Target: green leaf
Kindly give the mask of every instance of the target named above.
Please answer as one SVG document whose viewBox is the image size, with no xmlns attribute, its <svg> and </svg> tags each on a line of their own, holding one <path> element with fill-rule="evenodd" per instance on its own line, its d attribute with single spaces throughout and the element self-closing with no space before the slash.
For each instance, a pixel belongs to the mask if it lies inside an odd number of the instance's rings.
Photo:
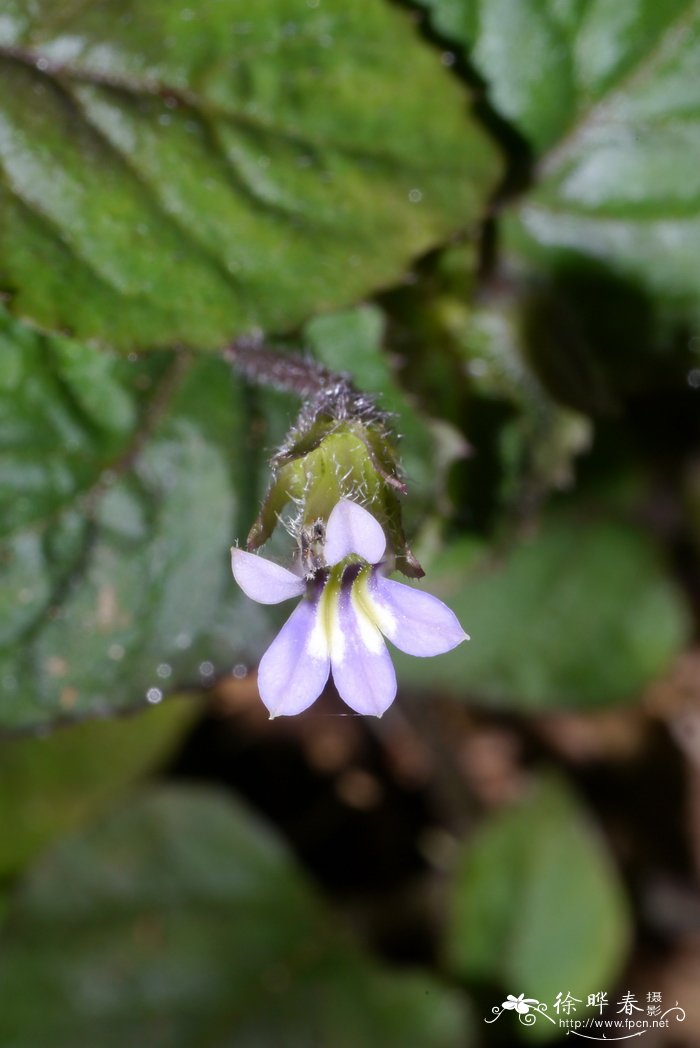
<svg viewBox="0 0 700 1048">
<path fill-rule="evenodd" d="M 57 338 L 43 337 L 0 317 L 2 337 L 15 356 L 0 396 L 3 453 L 0 465 L 0 729 L 40 726 L 62 717 L 100 716 L 160 698 L 167 691 L 211 681 L 214 674 L 260 654 L 273 629 L 273 622 L 243 597 L 231 578 L 229 546 L 251 524 L 260 450 L 251 436 L 246 395 L 222 361 L 208 357 L 195 362 L 174 354 L 156 353 L 143 360 L 126 360 Z"/>
<path fill-rule="evenodd" d="M 0 823 L 3 829 L 0 839 L 0 876 L 17 872 L 44 846 L 101 810 L 130 783 L 167 759 L 193 720 L 198 706 L 190 699 L 171 699 L 136 716 L 120 719 L 82 724 L 40 738 L 4 740 L 0 743 Z"/>
<path fill-rule="evenodd" d="M 196 1043 L 216 1048 L 278 1045 L 350 1048 L 380 1044 L 386 1048 L 459 1048 L 468 1043 L 457 996 L 421 974 L 394 974 L 368 959 L 334 923 L 328 911 L 315 897 L 278 840 L 265 827 L 223 795 L 203 790 L 169 789 L 135 800 L 106 823 L 59 845 L 29 877 L 6 922 L 0 958 L 0 1040 L 17 1048 L 74 1048 L 79 1044 L 121 1048 L 126 1044 L 190 1048 Z"/>
<path fill-rule="evenodd" d="M 470 248 L 460 245 L 444 249 L 421 264 L 415 281 L 384 296 L 390 349 L 401 367 L 400 376 L 419 404 L 443 421 L 435 435 L 437 452 L 426 461 L 420 487 L 444 517 L 454 515 L 454 509 L 471 528 L 483 533 L 494 529 L 498 520 L 536 505 L 551 488 L 565 488 L 572 482 L 574 457 L 589 446 L 591 425 L 585 417 L 557 403 L 534 369 L 529 345 L 530 315 L 508 284 L 492 286 L 472 303 L 476 277 L 476 260 Z M 556 341 L 557 359 L 565 364 L 568 360 Z M 399 409 L 399 427 L 404 430 L 404 413 Z M 449 466 L 448 484 L 443 483 Z"/>
<path fill-rule="evenodd" d="M 401 655 L 396 660 L 408 684 L 433 689 L 442 687 L 472 701 L 523 710 L 549 707 L 600 707 L 636 697 L 641 689 L 661 674 L 683 647 L 689 634 L 689 615 L 684 602 L 667 575 L 652 541 L 635 527 L 561 515 L 546 521 L 538 535 L 523 540 L 501 560 L 470 542 L 455 543 L 427 572 L 427 588 L 447 601 L 473 639 L 438 659 L 412 661 Z"/>
<path fill-rule="evenodd" d="M 44 0 L 30 6 L 11 0 L 0 21 L 0 289 L 9 293 L 12 311 L 39 324 L 122 347 L 180 344 L 214 346 L 251 327 L 290 328 L 315 311 L 351 302 L 398 277 L 411 258 L 475 221 L 497 173 L 495 150 L 469 115 L 463 88 L 441 67 L 437 54 L 419 40 L 407 14 L 375 0 L 320 5 L 290 0 L 211 0 L 186 8 L 164 1 L 111 0 L 89 7 Z"/>
<path fill-rule="evenodd" d="M 504 993 L 521 994 L 547 1004 L 550 1013 L 557 994 L 569 992 L 585 1006 L 587 995 L 611 987 L 619 975 L 630 939 L 629 917 L 623 889 L 605 845 L 584 809 L 562 781 L 546 778 L 534 784 L 521 802 L 485 821 L 460 854 L 451 891 L 451 916 L 447 924 L 449 966 L 466 980 L 498 984 Z M 541 1038 L 558 1035 L 560 1030 L 539 1019 L 534 1032 Z"/>
<path fill-rule="evenodd" d="M 590 446 L 592 434 L 591 422 L 584 416 L 565 407 L 553 400 L 530 365 L 523 338 L 523 318 L 511 301 L 483 304 L 470 311 L 466 318 L 460 342 L 471 384 L 475 393 L 489 401 L 511 405 L 515 410 L 511 418 L 504 422 L 499 437 L 499 449 L 504 477 L 502 483 L 504 501 L 514 503 L 535 498 L 551 488 L 566 488 L 572 483 L 574 458 Z"/>
<path fill-rule="evenodd" d="M 700 8 L 695 0 L 637 0 L 633 3 L 573 0 L 475 0 L 458 5 L 452 0 L 424 0 L 433 10 L 437 24 L 467 46 L 469 58 L 487 82 L 493 104 L 529 141 L 537 157 L 533 188 L 519 199 L 504 222 L 505 248 L 546 268 L 568 266 L 583 259 L 607 266 L 615 275 L 700 317 L 700 124 L 696 118 L 700 108 Z"/>
</svg>

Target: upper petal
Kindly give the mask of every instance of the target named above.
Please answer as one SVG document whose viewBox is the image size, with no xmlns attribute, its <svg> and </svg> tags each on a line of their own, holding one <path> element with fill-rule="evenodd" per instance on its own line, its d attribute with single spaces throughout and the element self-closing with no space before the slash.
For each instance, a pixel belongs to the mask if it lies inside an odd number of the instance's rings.
<svg viewBox="0 0 700 1048">
<path fill-rule="evenodd" d="M 354 595 L 355 585 L 342 587 L 338 607 L 331 634 L 331 661 L 333 676 L 338 692 L 345 703 L 358 713 L 381 716 L 395 698 L 397 687 L 395 672 L 390 656 L 378 629 L 368 617 Z"/>
<path fill-rule="evenodd" d="M 350 554 L 356 554 L 372 564 L 378 563 L 383 557 L 386 547 L 386 537 L 381 526 L 368 510 L 349 500 L 342 500 L 336 504 L 329 517 L 326 529 L 324 553 L 327 563 L 332 566 L 338 563 Z"/>
<path fill-rule="evenodd" d="M 256 554 L 252 554 L 234 547 L 231 551 L 233 575 L 244 593 L 253 600 L 263 604 L 275 604 L 302 594 L 306 588 L 304 580 L 287 569 Z"/>
<path fill-rule="evenodd" d="M 314 702 L 321 692 L 329 676 L 330 664 L 327 639 L 317 617 L 318 604 L 304 599 L 294 611 L 261 659 L 258 670 L 258 688 L 262 699 L 272 717 L 300 713 Z"/>
<path fill-rule="evenodd" d="M 370 613 L 381 630 L 401 651 L 414 656 L 426 657 L 445 653 L 469 638 L 451 609 L 436 597 L 407 585 L 386 579 L 374 571 L 363 593 L 371 608 Z"/>
</svg>

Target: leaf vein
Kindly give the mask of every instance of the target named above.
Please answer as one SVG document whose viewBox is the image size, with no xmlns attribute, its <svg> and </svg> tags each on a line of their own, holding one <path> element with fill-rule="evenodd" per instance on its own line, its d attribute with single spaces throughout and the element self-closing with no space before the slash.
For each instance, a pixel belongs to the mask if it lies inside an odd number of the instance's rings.
<svg viewBox="0 0 700 1048">
<path fill-rule="evenodd" d="M 657 63 L 676 47 L 689 23 L 700 17 L 700 0 L 691 0 L 688 8 L 666 30 L 649 52 L 642 56 L 638 62 L 630 68 L 620 83 L 613 88 L 607 96 L 580 114 L 566 135 L 539 159 L 533 177 L 539 182 L 554 173 L 565 161 L 591 126 L 604 120 L 615 98 L 644 80 L 652 73 Z"/>
</svg>

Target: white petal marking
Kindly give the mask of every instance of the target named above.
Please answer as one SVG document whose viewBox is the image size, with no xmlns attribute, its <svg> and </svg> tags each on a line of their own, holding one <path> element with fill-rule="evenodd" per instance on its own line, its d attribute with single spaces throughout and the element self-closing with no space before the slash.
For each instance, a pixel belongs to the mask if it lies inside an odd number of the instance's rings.
<svg viewBox="0 0 700 1048">
<path fill-rule="evenodd" d="M 331 648 L 331 644 L 326 624 L 324 618 L 321 614 L 317 614 L 315 622 L 308 639 L 307 648 L 309 655 L 315 659 L 328 659 Z"/>
<path fill-rule="evenodd" d="M 342 648 L 332 647 L 331 654 L 332 672 L 338 693 L 345 703 L 358 713 L 381 716 L 396 696 L 396 678 L 391 659 L 379 631 L 355 597 L 356 581 L 350 590 L 345 586 L 341 591 L 338 606 L 339 631 L 343 637 Z"/>
<path fill-rule="evenodd" d="M 397 621 L 395 616 L 388 606 L 377 599 L 375 594 L 364 581 L 360 592 L 358 593 L 357 598 L 363 605 L 366 614 L 381 632 L 391 639 L 397 628 Z"/>
</svg>

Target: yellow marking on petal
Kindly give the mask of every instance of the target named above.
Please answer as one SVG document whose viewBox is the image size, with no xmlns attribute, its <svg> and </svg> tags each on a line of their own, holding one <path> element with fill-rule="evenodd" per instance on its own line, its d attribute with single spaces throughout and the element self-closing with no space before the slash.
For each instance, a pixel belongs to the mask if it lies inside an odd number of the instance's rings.
<svg viewBox="0 0 700 1048">
<path fill-rule="evenodd" d="M 367 572 L 362 572 L 355 581 L 352 587 L 350 597 L 352 605 L 355 611 L 362 642 L 368 650 L 375 654 L 380 653 L 383 647 L 383 642 L 373 613 L 374 605 L 367 591 L 368 568 Z"/>
<path fill-rule="evenodd" d="M 395 632 L 397 624 L 396 618 L 389 608 L 374 598 L 369 587 L 369 580 L 371 576 L 371 568 L 359 574 L 353 589 L 356 594 L 357 604 L 362 607 L 364 615 L 371 621 L 373 625 L 390 638 Z"/>
<path fill-rule="evenodd" d="M 335 657 L 336 650 L 343 651 L 344 639 L 338 627 L 338 607 L 341 587 L 342 571 L 335 568 L 329 574 L 319 599 L 315 623 L 309 638 L 309 653 L 315 658 L 327 658 L 332 651 Z"/>
</svg>

